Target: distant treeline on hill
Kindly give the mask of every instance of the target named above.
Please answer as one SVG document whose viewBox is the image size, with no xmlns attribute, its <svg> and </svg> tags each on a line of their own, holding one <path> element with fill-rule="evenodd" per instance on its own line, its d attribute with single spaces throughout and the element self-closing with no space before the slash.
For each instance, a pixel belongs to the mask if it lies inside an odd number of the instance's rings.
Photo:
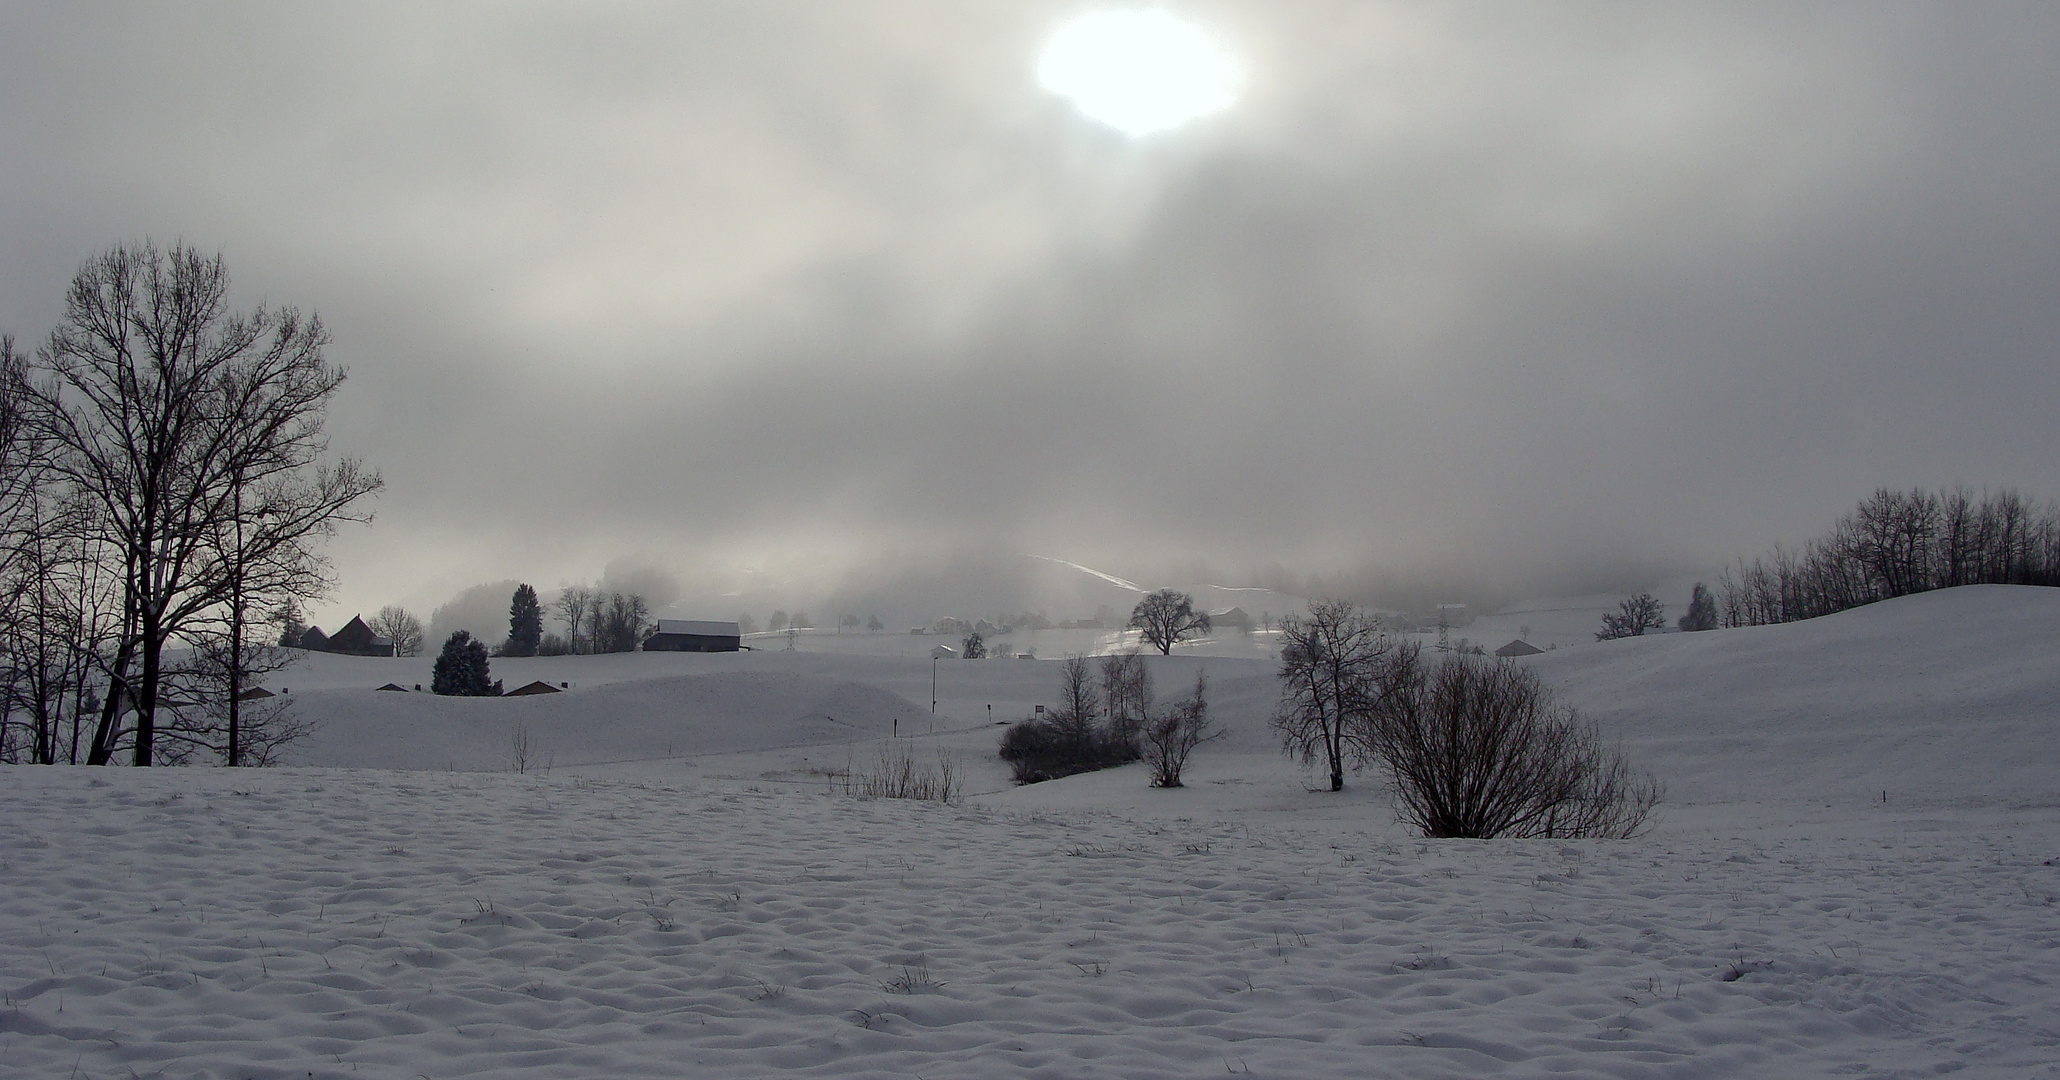
<svg viewBox="0 0 2060 1080">
<path fill-rule="evenodd" d="M 1977 496 L 1962 487 L 1936 494 L 1919 488 L 1906 493 L 1881 488 L 1835 524 L 1830 532 L 1795 551 L 1776 547 L 1769 556 L 1740 561 L 1719 578 L 1719 615 L 1725 626 L 1763 625 L 1812 618 L 1899 596 L 1969 584 L 2060 585 L 2060 507 L 2033 505 L 2012 490 Z"/>
</svg>

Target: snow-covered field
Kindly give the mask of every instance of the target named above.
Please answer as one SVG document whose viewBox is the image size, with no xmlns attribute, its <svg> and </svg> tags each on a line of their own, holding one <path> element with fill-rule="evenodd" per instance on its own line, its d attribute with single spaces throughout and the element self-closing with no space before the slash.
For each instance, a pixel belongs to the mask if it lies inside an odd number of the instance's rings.
<svg viewBox="0 0 2060 1080">
<path fill-rule="evenodd" d="M 10 769 L 0 786 L 0 1074 L 45 1077 L 835 1076 L 839 1077 L 1932 1076 L 2060 1077 L 2060 589 L 1979 588 L 1915 597 L 1805 624 L 1565 647 L 1532 662 L 1669 784 L 1674 796 L 1652 834 L 1629 842 L 1428 842 L 1403 833 L 1370 775 L 1342 795 L 1312 792 L 1267 739 L 1271 664 L 1243 649 L 1154 660 L 1162 696 L 1205 667 L 1230 737 L 1199 752 L 1188 789 L 1153 792 L 1134 768 L 1011 790 L 990 758 L 995 726 L 1054 696 L 1057 666 L 1046 660 L 939 664 L 940 719 L 930 726 L 930 661 L 844 645 L 812 652 L 496 661 L 497 677 L 572 683 L 563 695 L 481 702 L 372 691 L 382 681 L 427 682 L 427 662 L 315 658 L 285 678 L 299 707 L 326 721 L 301 767 L 266 771 Z M 977 793 L 957 806 L 851 799 L 823 773 L 868 759 L 896 731 L 905 745 L 955 755 Z M 508 772 L 516 731 L 532 739 L 531 772 Z"/>
</svg>

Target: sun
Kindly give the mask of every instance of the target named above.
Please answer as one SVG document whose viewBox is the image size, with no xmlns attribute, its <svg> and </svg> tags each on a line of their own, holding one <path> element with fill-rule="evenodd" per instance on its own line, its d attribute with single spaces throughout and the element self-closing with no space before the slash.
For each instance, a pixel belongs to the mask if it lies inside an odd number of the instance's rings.
<svg viewBox="0 0 2060 1080">
<path fill-rule="evenodd" d="M 1226 108 L 1235 98 L 1236 72 L 1230 58 L 1194 26 L 1161 10 L 1100 11 L 1084 15 L 1062 26 L 1044 49 L 1037 71 L 1042 86 L 1070 100 L 1085 115 L 1135 137 L 1161 131 Z"/>
</svg>

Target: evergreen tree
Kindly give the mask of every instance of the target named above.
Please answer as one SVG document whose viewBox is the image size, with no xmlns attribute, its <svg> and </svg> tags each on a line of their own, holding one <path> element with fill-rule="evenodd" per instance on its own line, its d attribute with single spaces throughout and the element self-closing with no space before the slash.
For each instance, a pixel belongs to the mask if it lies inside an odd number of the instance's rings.
<svg viewBox="0 0 2060 1080">
<path fill-rule="evenodd" d="M 1694 587 L 1688 612 L 1679 619 L 1679 628 L 1684 631 L 1703 631 L 1717 628 L 1719 620 L 1714 598 L 1704 583 L 1698 581 Z"/>
<path fill-rule="evenodd" d="M 488 656 L 484 643 L 472 638 L 468 631 L 460 630 L 450 635 L 433 667 L 432 689 L 436 694 L 450 696 L 493 696 L 494 684 L 490 677 Z"/>
<path fill-rule="evenodd" d="M 542 634 L 543 610 L 535 589 L 526 583 L 518 585 L 513 594 L 510 609 L 510 630 L 503 654 L 512 657 L 528 657 L 536 655 Z"/>
<path fill-rule="evenodd" d="M 273 620 L 281 625 L 282 631 L 278 644 L 282 647 L 300 647 L 302 637 L 307 628 L 297 603 L 291 598 L 287 598 L 275 611 Z"/>
</svg>

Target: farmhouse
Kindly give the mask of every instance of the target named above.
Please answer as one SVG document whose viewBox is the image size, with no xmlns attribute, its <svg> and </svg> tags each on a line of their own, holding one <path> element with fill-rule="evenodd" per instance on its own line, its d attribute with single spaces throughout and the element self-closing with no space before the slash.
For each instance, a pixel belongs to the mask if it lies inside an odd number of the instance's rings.
<svg viewBox="0 0 2060 1080">
<path fill-rule="evenodd" d="M 644 640 L 643 651 L 719 652 L 739 651 L 741 647 L 740 625 L 736 622 L 659 619 L 657 631 Z"/>
<path fill-rule="evenodd" d="M 353 619 L 343 628 L 328 637 L 324 651 L 341 654 L 363 656 L 393 656 L 393 643 L 390 639 L 376 635 L 359 616 L 354 615 Z M 304 637 L 303 648 L 313 648 L 305 644 Z"/>
</svg>

